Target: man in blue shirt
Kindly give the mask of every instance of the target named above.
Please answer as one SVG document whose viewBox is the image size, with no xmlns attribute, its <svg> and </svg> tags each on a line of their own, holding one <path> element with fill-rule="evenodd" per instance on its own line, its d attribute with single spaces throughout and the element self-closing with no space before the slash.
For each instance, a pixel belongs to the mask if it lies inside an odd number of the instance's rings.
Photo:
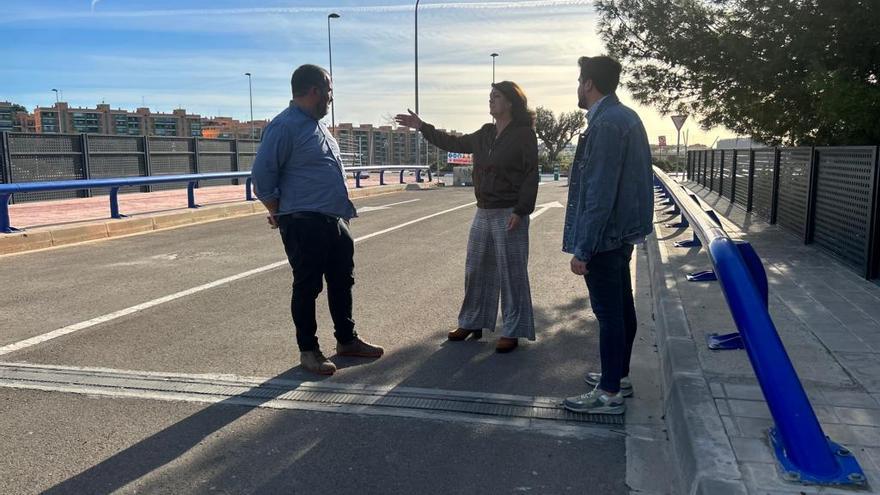
<svg viewBox="0 0 880 495">
<path fill-rule="evenodd" d="M 294 71 L 291 81 L 293 98 L 288 108 L 275 117 L 266 128 L 252 168 L 252 177 L 257 196 L 269 212 L 268 221 L 273 228 L 278 228 L 293 274 L 291 310 L 303 367 L 318 374 L 332 375 L 336 370 L 336 365 L 322 354 L 316 337 L 317 327 L 315 312 L 316 300 L 323 288 L 323 278 L 327 283 L 329 309 L 334 323 L 337 355 L 379 358 L 383 353 L 383 348 L 364 342 L 356 334 L 352 317 L 352 300 L 354 243 L 349 228 L 349 220 L 357 215 L 356 210 L 349 198 L 338 144 L 321 119 L 327 114 L 332 98 L 332 81 L 324 69 L 314 65 L 302 65 Z"/>
<path fill-rule="evenodd" d="M 587 393 L 566 399 L 563 406 L 572 411 L 599 414 L 622 414 L 626 411 L 623 397 L 632 396 L 633 390 L 628 376 L 630 359 L 637 326 L 631 283 L 630 262 L 634 244 L 642 242 L 653 229 L 653 187 L 650 148 L 644 126 L 636 113 L 620 103 L 615 91 L 619 83 L 621 66 L 617 61 L 605 56 L 579 58 L 580 72 L 578 91 L 579 108 L 588 110 L 588 127 L 580 138 L 570 175 L 569 190 L 563 237 L 563 251 L 572 254 L 570 269 L 574 274 L 585 277 L 592 309 L 599 323 L 601 372 L 589 372 L 584 380 L 594 388 Z"/>
</svg>

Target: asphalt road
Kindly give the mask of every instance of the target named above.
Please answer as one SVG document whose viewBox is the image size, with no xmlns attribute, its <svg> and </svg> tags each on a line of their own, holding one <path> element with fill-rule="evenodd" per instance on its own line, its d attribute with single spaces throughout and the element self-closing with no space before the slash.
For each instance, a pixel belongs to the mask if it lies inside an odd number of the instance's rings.
<svg viewBox="0 0 880 495">
<path fill-rule="evenodd" d="M 475 210 L 471 188 L 410 191 L 355 201 L 362 215 L 351 223 L 356 240 L 354 314 L 360 336 L 387 349 L 381 360 L 335 359 L 341 370 L 325 380 L 300 370 L 289 311 L 291 274 L 277 232 L 269 229 L 260 215 L 51 250 L 0 257 L 0 306 L 0 362 L 96 369 L 98 375 L 116 370 L 219 377 L 227 376 L 319 382 L 328 386 L 424 389 L 498 399 L 499 395 L 558 398 L 584 391 L 583 372 L 598 368 L 596 321 L 589 309 L 584 281 L 568 272 L 568 256 L 560 251 L 566 189 L 558 183 L 542 185 L 531 227 L 530 272 L 538 338 L 506 356 L 494 353 L 495 334 L 484 334 L 482 341 L 447 342 L 444 334 L 455 326 L 462 293 L 467 232 Z M 406 493 L 628 493 L 627 476 L 633 474 L 632 430 L 643 439 L 662 435 L 650 323 L 650 297 L 635 260 L 641 331 L 633 373 L 640 402 L 631 402 L 626 428 L 557 421 L 523 422 L 500 414 L 476 417 L 427 408 L 415 411 L 319 407 L 294 410 L 222 400 L 190 400 L 145 393 L 92 392 L 75 384 L 64 389 L 0 380 L 0 426 L 5 433 L 0 456 L 0 479 L 4 493 Z M 323 294 L 319 300 L 319 338 L 328 356 L 333 350 L 332 327 Z M 658 494 L 666 482 L 656 480 Z"/>
</svg>

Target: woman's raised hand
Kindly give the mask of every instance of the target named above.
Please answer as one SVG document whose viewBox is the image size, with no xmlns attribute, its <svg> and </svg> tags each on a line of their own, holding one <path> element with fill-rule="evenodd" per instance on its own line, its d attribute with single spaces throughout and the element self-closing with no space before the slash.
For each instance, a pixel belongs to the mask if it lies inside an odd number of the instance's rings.
<svg viewBox="0 0 880 495">
<path fill-rule="evenodd" d="M 408 114 L 397 114 L 394 118 L 395 122 L 400 125 L 411 128 L 416 129 L 420 129 L 423 123 L 419 116 L 407 108 Z"/>
</svg>

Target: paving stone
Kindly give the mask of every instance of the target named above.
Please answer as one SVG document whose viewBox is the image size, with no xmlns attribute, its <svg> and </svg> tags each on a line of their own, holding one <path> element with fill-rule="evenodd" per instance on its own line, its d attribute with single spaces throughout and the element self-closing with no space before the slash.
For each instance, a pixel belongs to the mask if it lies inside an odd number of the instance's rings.
<svg viewBox="0 0 880 495">
<path fill-rule="evenodd" d="M 857 446 L 872 447 L 880 445 L 880 428 L 864 426 L 858 426 L 842 424 L 830 424 L 823 425 L 823 429 L 828 436 L 835 442 L 844 444 L 848 446 Z"/>
<path fill-rule="evenodd" d="M 731 384 L 724 384 L 724 386 L 727 397 L 734 399 L 757 400 L 764 401 L 764 395 L 759 385 L 753 385 Z"/>
<path fill-rule="evenodd" d="M 853 451 L 863 469 L 880 470 L 880 446 L 876 447 L 862 447 L 854 449 Z"/>
<path fill-rule="evenodd" d="M 738 461 L 743 462 L 764 462 L 771 463 L 775 461 L 769 445 L 764 440 L 753 438 L 734 437 L 730 439 L 733 448 Z"/>
<path fill-rule="evenodd" d="M 724 399 L 715 399 L 716 404 L 719 414 L 726 416 L 730 416 L 731 414 L 730 409 L 726 400 Z"/>
<path fill-rule="evenodd" d="M 840 352 L 836 354 L 845 368 L 868 392 L 875 393 L 880 393 L 880 356 L 874 353 L 860 352 Z"/>
<path fill-rule="evenodd" d="M 713 397 L 722 398 L 726 397 L 724 388 L 722 384 L 718 382 L 711 382 L 710 387 Z"/>
<path fill-rule="evenodd" d="M 832 406 L 849 407 L 872 408 L 876 409 L 880 408 L 880 404 L 868 393 L 858 390 L 823 390 L 822 392 L 828 404 Z"/>
<path fill-rule="evenodd" d="M 870 426 L 880 427 L 880 409 L 851 408 L 841 407 L 834 407 L 834 412 L 840 420 L 841 423 L 853 425 Z"/>
<path fill-rule="evenodd" d="M 820 423 L 836 424 L 842 422 L 839 418 L 835 413 L 833 407 L 825 405 L 817 405 L 811 402 L 814 411 Z"/>
<path fill-rule="evenodd" d="M 771 418 L 770 412 L 766 403 L 762 401 L 750 401 L 744 400 L 732 399 L 728 401 L 732 415 L 739 417 L 764 418 Z"/>
<path fill-rule="evenodd" d="M 866 344 L 863 340 L 848 331 L 838 323 L 833 324 L 835 331 L 827 327 L 818 332 L 813 326 L 814 333 L 825 346 L 831 351 L 857 352 L 865 350 Z"/>
<path fill-rule="evenodd" d="M 788 482 L 782 479 L 775 464 L 750 462 L 741 464 L 744 479 L 749 489 L 750 493 L 761 494 L 773 491 L 789 494 L 793 493 L 802 494 L 819 494 L 821 489 L 820 487 Z"/>
<path fill-rule="evenodd" d="M 735 421 L 742 435 L 742 436 L 752 438 L 763 438 L 767 437 L 768 431 L 774 424 L 773 420 L 768 418 L 759 418 L 735 417 Z"/>
<path fill-rule="evenodd" d="M 725 429 L 727 433 L 728 437 L 734 437 L 743 436 L 739 428 L 734 420 L 731 416 L 721 416 Z"/>
</svg>

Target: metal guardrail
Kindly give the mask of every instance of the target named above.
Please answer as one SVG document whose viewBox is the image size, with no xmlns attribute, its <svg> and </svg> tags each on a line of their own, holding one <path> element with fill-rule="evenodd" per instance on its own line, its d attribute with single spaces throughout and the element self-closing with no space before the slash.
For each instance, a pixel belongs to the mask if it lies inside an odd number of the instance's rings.
<svg viewBox="0 0 880 495">
<path fill-rule="evenodd" d="M 42 134 L 5 132 L 0 133 L 0 183 L 21 183 L 47 181 L 103 179 L 187 174 L 249 172 L 260 142 L 250 140 L 209 139 L 200 137 L 179 137 L 83 134 Z M 104 193 L 96 190 L 85 189 L 77 191 L 53 191 L 18 194 L 11 200 L 16 203 L 91 196 Z M 148 191 L 154 187 L 161 188 L 176 187 L 172 184 L 160 186 L 143 186 Z"/>
<path fill-rule="evenodd" d="M 704 277 L 712 273 L 720 284 L 739 333 L 720 336 L 709 336 L 710 348 L 723 349 L 745 348 L 775 424 L 769 431 L 769 439 L 786 480 L 823 485 L 866 485 L 867 479 L 852 453 L 826 437 L 769 314 L 767 277 L 760 259 L 749 243 L 730 239 L 713 210 L 704 210 L 695 194 L 675 182 L 658 168 L 654 167 L 655 185 L 666 197 L 673 209 L 670 213 L 681 214 L 683 220 L 672 227 L 691 227 L 695 237 L 675 244 L 682 247 L 705 246 L 715 272 L 703 272 Z"/>
<path fill-rule="evenodd" d="M 127 187 L 178 182 L 187 182 L 188 208 L 199 208 L 196 203 L 194 190 L 201 180 L 236 178 L 247 178 L 245 195 L 247 201 L 253 201 L 250 172 L 229 172 L 227 173 L 216 173 L 139 177 L 103 179 L 50 181 L 4 184 L 0 184 L 0 232 L 11 233 L 20 230 L 11 226 L 8 207 L 11 196 L 16 193 L 88 189 L 93 188 L 110 188 L 110 217 L 116 219 L 126 217 L 119 212 L 118 199 L 118 192 L 121 187 Z"/>
<path fill-rule="evenodd" d="M 20 230 L 11 226 L 9 214 L 9 203 L 13 194 L 52 191 L 75 190 L 84 190 L 94 188 L 109 188 L 110 217 L 116 219 L 126 217 L 119 212 L 118 196 L 119 188 L 179 182 L 187 182 L 188 208 L 198 208 L 195 198 L 195 189 L 200 181 L 220 179 L 246 178 L 245 197 L 246 201 L 253 201 L 251 172 L 232 172 L 117 178 L 101 179 L 48 181 L 4 184 L 0 184 L 0 233 L 12 233 Z M 380 185 L 385 185 L 384 172 L 389 171 L 400 171 L 400 183 L 404 184 L 404 173 L 408 170 L 415 171 L 417 182 L 422 182 L 421 172 L 427 169 L 428 181 L 432 181 L 431 167 L 410 165 L 388 166 L 347 167 L 346 172 L 354 172 L 356 187 L 360 188 L 361 173 L 365 171 L 378 171 L 380 175 Z"/>
<path fill-rule="evenodd" d="M 429 183 L 433 180 L 430 166 L 424 165 L 378 165 L 376 166 L 365 166 L 345 167 L 346 172 L 354 172 L 354 176 L 356 184 L 356 188 L 361 188 L 360 182 L 361 178 L 361 172 L 378 171 L 380 176 L 380 185 L 385 185 L 384 174 L 387 171 L 400 171 L 399 181 L 400 185 L 404 183 L 404 173 L 407 171 L 415 171 L 416 182 L 422 182 L 421 171 L 427 171 Z"/>
</svg>

